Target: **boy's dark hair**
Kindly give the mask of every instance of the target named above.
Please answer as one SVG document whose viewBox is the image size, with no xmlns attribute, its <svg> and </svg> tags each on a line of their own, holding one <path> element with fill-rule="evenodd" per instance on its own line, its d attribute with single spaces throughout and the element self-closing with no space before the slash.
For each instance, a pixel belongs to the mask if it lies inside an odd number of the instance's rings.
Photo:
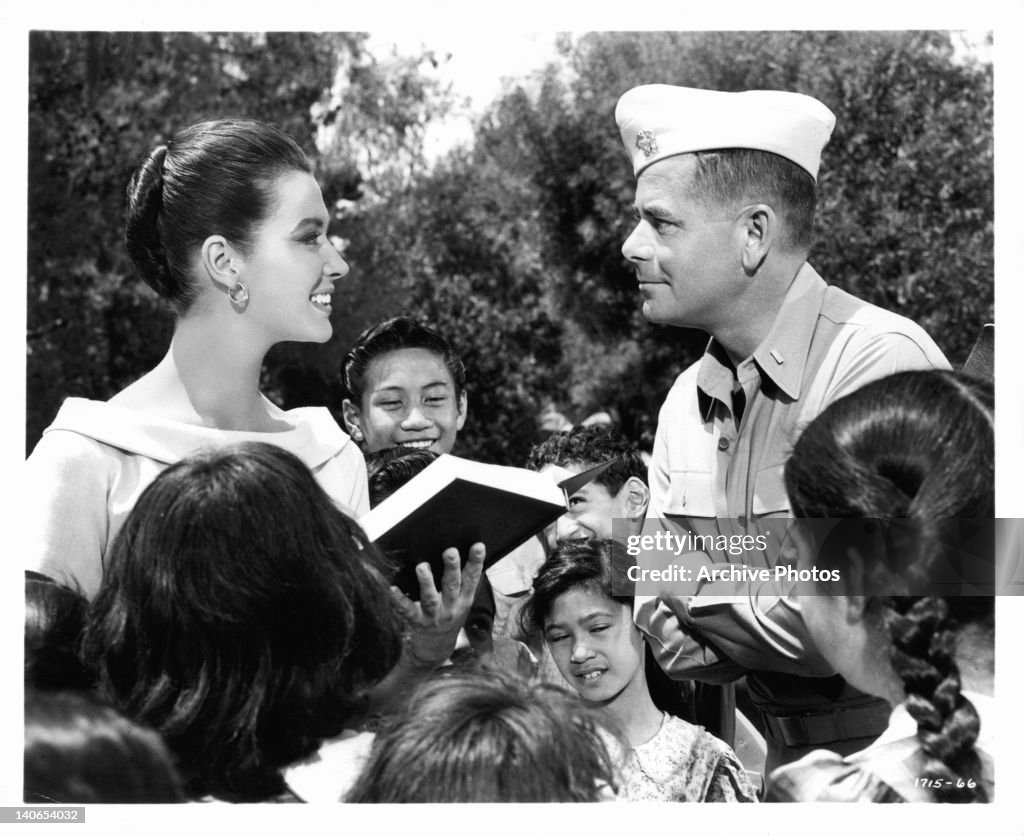
<svg viewBox="0 0 1024 836">
<path fill-rule="evenodd" d="M 392 494 L 441 455 L 428 449 L 411 449 L 400 447 L 392 447 L 383 449 L 366 455 L 366 462 L 370 504 L 373 508 Z"/>
<path fill-rule="evenodd" d="M 33 804 L 150 803 L 185 802 L 180 780 L 166 747 L 158 734 L 127 719 L 92 695 L 82 692 L 42 692 L 27 688 L 25 694 L 24 802 Z"/>
<path fill-rule="evenodd" d="M 449 342 L 433 328 L 405 316 L 399 316 L 384 321 L 362 332 L 351 350 L 346 354 L 341 367 L 341 376 L 346 395 L 356 406 L 361 406 L 365 385 L 365 377 L 371 361 L 375 358 L 396 350 L 416 348 L 426 349 L 440 357 L 451 375 L 455 387 L 456 397 L 460 397 L 465 388 L 466 376 L 464 364 Z"/>
<path fill-rule="evenodd" d="M 595 479 L 596 484 L 604 485 L 613 496 L 617 494 L 629 478 L 635 477 L 647 484 L 647 469 L 637 447 L 613 427 L 603 425 L 599 426 L 580 426 L 567 431 L 553 434 L 530 451 L 526 466 L 536 471 L 548 464 L 561 466 L 574 465 L 584 469 L 610 459 L 615 459 L 614 463 Z"/>
<path fill-rule="evenodd" d="M 595 712 L 564 690 L 548 684 L 533 684 L 503 671 L 448 670 L 452 672 L 436 676 L 420 687 L 405 708 L 377 736 L 364 770 L 345 800 L 351 803 L 396 803 L 591 802 L 600 800 L 603 788 L 615 788 L 616 774 Z"/>
<path fill-rule="evenodd" d="M 337 735 L 357 708 L 360 695 L 390 672 L 401 652 L 401 623 L 384 581 L 371 564 L 378 554 L 359 526 L 337 507 L 301 460 L 275 445 L 252 442 L 197 455 L 168 467 L 142 493 L 110 549 L 102 587 L 93 602 L 84 644 L 86 659 L 95 662 L 103 691 L 125 715 L 159 731 L 177 758 L 190 795 L 252 801 L 274 797 L 286 791 L 280 769 L 315 752 L 323 741 Z"/>
</svg>

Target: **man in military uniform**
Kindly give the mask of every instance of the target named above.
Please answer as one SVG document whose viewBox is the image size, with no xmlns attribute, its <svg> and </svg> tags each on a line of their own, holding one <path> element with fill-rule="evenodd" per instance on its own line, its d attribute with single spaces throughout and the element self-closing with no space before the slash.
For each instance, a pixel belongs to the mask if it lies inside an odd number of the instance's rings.
<svg viewBox="0 0 1024 836">
<path fill-rule="evenodd" d="M 712 336 L 703 357 L 679 376 L 661 408 L 649 476 L 651 499 L 649 517 L 677 530 L 725 535 L 779 533 L 790 510 L 782 480 L 787 452 L 802 427 L 831 402 L 871 380 L 905 369 L 950 367 L 938 347 L 918 325 L 827 285 L 806 260 L 810 249 L 820 155 L 836 122 L 831 110 L 812 97 L 779 91 L 718 92 L 665 85 L 645 85 L 626 92 L 617 103 L 616 119 L 637 180 L 635 204 L 637 224 L 621 249 L 635 267 L 645 317 L 651 322 L 704 330 Z M 720 598 L 737 588 L 707 585 L 699 595 L 638 596 L 635 615 L 665 669 L 674 677 L 723 681 L 745 673 L 751 697 L 765 719 L 769 769 L 821 747 L 845 754 L 862 749 L 883 731 L 890 709 L 883 702 L 855 691 L 832 672 L 810 643 L 792 590 L 773 595 L 748 586 L 743 597 Z M 727 555 L 709 555 L 713 561 L 737 560 Z"/>
</svg>

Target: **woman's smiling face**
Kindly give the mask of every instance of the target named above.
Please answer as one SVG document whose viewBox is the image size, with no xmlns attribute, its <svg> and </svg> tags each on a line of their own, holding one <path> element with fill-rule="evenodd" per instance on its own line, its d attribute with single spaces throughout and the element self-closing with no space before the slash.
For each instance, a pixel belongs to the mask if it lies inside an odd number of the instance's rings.
<svg viewBox="0 0 1024 836">
<path fill-rule="evenodd" d="M 318 185 L 312 176 L 304 172 L 294 171 L 281 176 L 275 183 L 274 211 L 256 229 L 248 252 L 240 256 L 238 279 L 248 287 L 249 297 L 244 313 L 247 320 L 262 327 L 271 344 L 283 341 L 325 342 L 331 335 L 331 297 L 336 283 L 346 275 L 349 268 L 327 237 L 329 217 Z"/>
<path fill-rule="evenodd" d="M 604 703 L 612 701 L 629 688 L 645 682 L 643 663 L 643 637 L 633 622 L 631 607 L 612 599 L 596 588 L 589 586 L 579 586 L 568 590 L 556 599 L 545 622 L 544 636 L 556 665 L 565 679 L 586 701 Z"/>
</svg>

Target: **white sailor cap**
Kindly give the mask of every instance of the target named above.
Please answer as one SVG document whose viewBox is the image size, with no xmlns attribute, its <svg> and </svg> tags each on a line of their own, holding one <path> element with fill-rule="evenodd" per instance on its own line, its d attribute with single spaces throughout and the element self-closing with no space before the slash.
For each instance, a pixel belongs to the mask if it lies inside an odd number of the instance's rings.
<svg viewBox="0 0 1024 836">
<path fill-rule="evenodd" d="M 756 149 L 781 155 L 807 170 L 816 181 L 822 151 L 835 125 L 835 115 L 823 103 L 808 95 L 779 91 L 722 92 L 660 84 L 637 86 L 620 97 L 615 114 L 625 148 L 632 161 L 635 177 L 653 163 L 670 156 L 700 151 L 730 148 Z"/>
</svg>

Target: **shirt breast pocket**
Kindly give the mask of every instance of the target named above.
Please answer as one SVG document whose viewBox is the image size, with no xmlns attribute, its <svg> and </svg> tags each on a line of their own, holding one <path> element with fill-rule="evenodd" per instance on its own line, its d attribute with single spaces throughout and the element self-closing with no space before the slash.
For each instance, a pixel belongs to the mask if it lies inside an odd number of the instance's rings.
<svg viewBox="0 0 1024 836">
<path fill-rule="evenodd" d="M 707 471 L 671 471 L 670 476 L 670 499 L 668 507 L 664 509 L 668 514 L 678 516 L 712 518 L 716 516 L 711 474 Z"/>
<path fill-rule="evenodd" d="M 790 503 L 785 489 L 784 478 L 784 462 L 777 465 L 759 470 L 755 478 L 752 506 L 752 511 L 755 516 L 773 516 L 790 515 Z"/>
</svg>

